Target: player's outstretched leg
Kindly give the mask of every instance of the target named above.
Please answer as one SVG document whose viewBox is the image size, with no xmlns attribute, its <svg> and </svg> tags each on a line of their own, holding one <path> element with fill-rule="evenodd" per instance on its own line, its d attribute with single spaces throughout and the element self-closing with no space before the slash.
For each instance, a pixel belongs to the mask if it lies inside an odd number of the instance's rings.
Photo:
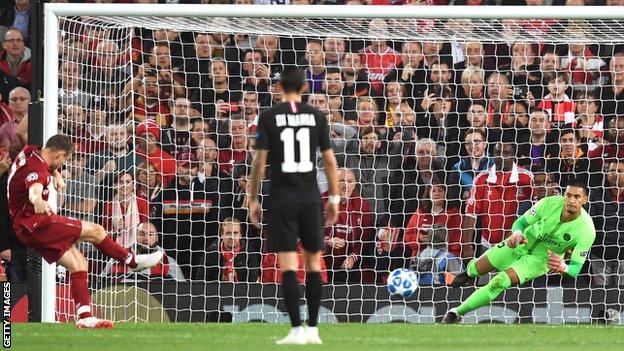
<svg viewBox="0 0 624 351">
<path fill-rule="evenodd" d="M 506 271 L 498 273 L 488 284 L 478 289 L 465 300 L 461 305 L 456 308 L 450 309 L 443 318 L 442 323 L 447 324 L 458 323 L 462 315 L 486 305 L 498 297 L 503 291 L 512 286 L 512 278 L 509 276 L 513 276 L 515 285 L 517 283 L 518 277 L 512 269 L 507 269 Z"/>
<path fill-rule="evenodd" d="M 93 329 L 98 328 L 110 329 L 114 327 L 114 322 L 107 320 L 98 318 L 93 316 L 91 310 L 91 298 L 88 289 L 88 277 L 87 272 L 88 268 L 87 261 L 77 248 L 72 247 L 59 259 L 58 263 L 67 268 L 70 274 L 70 290 L 76 306 L 76 327 Z"/>
<path fill-rule="evenodd" d="M 464 286 L 468 284 L 478 277 L 485 274 L 489 273 L 495 269 L 490 262 L 486 254 L 485 254 L 480 257 L 476 259 L 471 260 L 467 267 L 466 271 L 462 272 L 456 276 L 448 286 L 454 288 Z"/>
<path fill-rule="evenodd" d="M 159 251 L 149 254 L 135 255 L 125 248 L 113 241 L 102 226 L 91 222 L 82 221 L 82 229 L 79 240 L 93 243 L 95 247 L 106 255 L 125 263 L 132 271 L 138 272 L 156 265 L 162 260 L 163 252 Z"/>
<path fill-rule="evenodd" d="M 289 315 L 292 328 L 287 336 L 275 342 L 279 345 L 296 344 L 306 344 L 307 340 L 304 328 L 302 326 L 299 308 L 300 298 L 299 285 L 297 279 L 296 272 L 298 268 L 298 257 L 296 252 L 279 252 L 278 257 L 279 263 L 282 270 L 282 291 L 286 308 Z"/>
<path fill-rule="evenodd" d="M 308 309 L 308 325 L 305 329 L 307 341 L 308 344 L 322 344 L 322 340 L 319 336 L 317 325 L 318 325 L 318 314 L 322 293 L 322 284 L 320 268 L 321 251 L 313 253 L 304 252 L 304 256 L 306 271 L 306 293 L 305 291 Z"/>
</svg>

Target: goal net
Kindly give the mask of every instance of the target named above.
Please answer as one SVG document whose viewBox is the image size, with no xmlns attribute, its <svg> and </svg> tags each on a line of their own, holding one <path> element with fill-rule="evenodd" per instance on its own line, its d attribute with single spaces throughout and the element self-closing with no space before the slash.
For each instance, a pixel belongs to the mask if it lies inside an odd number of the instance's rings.
<svg viewBox="0 0 624 351">
<path fill-rule="evenodd" d="M 64 171 L 68 186 L 58 207 L 63 214 L 104 225 L 114 240 L 139 254 L 163 249 L 167 259 L 155 267 L 135 275 L 86 244 L 78 246 L 89 260 L 89 278 L 96 314 L 119 321 L 250 321 L 287 322 L 279 287 L 281 279 L 275 255 L 267 251 L 268 227 L 255 228 L 249 222 L 247 193 L 258 114 L 280 102 L 279 73 L 292 65 L 305 69 L 309 84 L 303 100 L 325 113 L 330 124 L 330 138 L 340 166 L 341 212 L 337 224 L 324 228 L 323 274 L 324 286 L 321 322 L 435 322 L 491 277 L 485 275 L 466 288 L 450 289 L 446 286 L 468 261 L 509 236 L 512 222 L 543 197 L 561 194 L 571 180 L 578 177 L 591 188 L 588 210 L 597 226 L 597 240 L 580 275 L 575 279 L 548 274 L 506 291 L 493 304 L 466 315 L 464 322 L 586 323 L 604 321 L 620 308 L 622 267 L 620 200 L 624 183 L 623 134 L 624 122 L 624 25 L 616 19 L 546 19 L 541 8 L 521 19 L 517 13 L 496 18 L 495 12 L 463 18 L 455 7 L 436 19 L 429 8 L 380 8 L 379 17 L 364 13 L 378 8 L 318 7 L 329 15 L 304 17 L 291 8 L 272 7 L 277 15 L 271 15 L 265 7 L 121 6 L 122 10 L 59 4 L 48 7 L 49 22 L 46 43 L 58 43 L 46 61 L 46 79 L 58 80 L 46 94 L 46 135 L 59 131 L 72 137 L 78 150 Z M 413 268 L 420 281 L 411 298 L 390 297 L 385 285 L 389 272 L 397 268 Z M 56 271 L 56 320 L 73 319 L 74 308 L 64 271 Z M 317 162 L 319 191 L 328 191 L 320 153 Z M 266 201 L 271 183 L 263 181 L 261 198 Z M 304 282 L 303 263 L 297 277 Z"/>
</svg>

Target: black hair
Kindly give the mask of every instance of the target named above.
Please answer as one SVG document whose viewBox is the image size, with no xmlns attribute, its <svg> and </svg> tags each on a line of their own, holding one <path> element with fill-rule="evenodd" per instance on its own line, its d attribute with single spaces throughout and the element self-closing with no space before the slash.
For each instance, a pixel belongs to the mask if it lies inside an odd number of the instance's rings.
<svg viewBox="0 0 624 351">
<path fill-rule="evenodd" d="M 282 73 L 280 79 L 280 83 L 283 89 L 283 93 L 299 93 L 304 86 L 307 82 L 306 76 L 303 70 L 299 68 L 286 68 Z"/>
<path fill-rule="evenodd" d="M 588 195 L 589 193 L 587 182 L 582 180 L 582 179 L 577 177 L 570 180 L 567 185 L 569 187 L 576 187 L 580 188 L 584 191 L 585 195 Z"/>
</svg>

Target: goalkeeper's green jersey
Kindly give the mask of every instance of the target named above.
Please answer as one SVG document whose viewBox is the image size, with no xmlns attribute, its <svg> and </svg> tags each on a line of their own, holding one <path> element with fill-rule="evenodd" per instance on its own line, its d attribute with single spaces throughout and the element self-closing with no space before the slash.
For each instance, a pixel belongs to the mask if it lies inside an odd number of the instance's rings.
<svg viewBox="0 0 624 351">
<path fill-rule="evenodd" d="M 594 224 L 589 214 L 583 209 L 577 218 L 568 222 L 561 222 L 560 218 L 565 205 L 564 196 L 550 196 L 541 200 L 514 222 L 512 231 L 521 230 L 526 238 L 527 243 L 519 246 L 518 250 L 526 254 L 547 256 L 549 251 L 562 256 L 568 251 L 572 251 L 568 273 L 572 276 L 577 276 L 590 251 L 596 236 Z"/>
</svg>

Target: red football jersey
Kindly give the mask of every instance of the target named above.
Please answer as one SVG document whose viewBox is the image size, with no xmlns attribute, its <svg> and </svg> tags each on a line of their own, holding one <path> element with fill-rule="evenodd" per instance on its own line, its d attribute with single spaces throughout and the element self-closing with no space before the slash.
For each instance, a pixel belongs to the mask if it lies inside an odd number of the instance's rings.
<svg viewBox="0 0 624 351">
<path fill-rule="evenodd" d="M 383 95 L 383 81 L 387 73 L 401 63 L 401 54 L 389 47 L 382 53 L 376 53 L 371 50 L 370 47 L 366 47 L 361 54 L 362 64 L 367 70 L 368 75 L 368 79 L 375 94 L 379 95 Z"/>
<path fill-rule="evenodd" d="M 35 183 L 39 183 L 43 185 L 44 189 L 42 193 L 42 198 L 47 201 L 52 184 L 52 176 L 47 165 L 41 156 L 37 146 L 33 145 L 27 145 L 23 149 L 17 156 L 12 166 L 8 181 L 8 203 L 10 215 L 13 222 L 14 227 L 23 225 L 32 230 L 36 223 L 29 223 L 28 218 L 35 215 L 34 206 L 29 200 L 29 187 Z"/>
<path fill-rule="evenodd" d="M 530 199 L 533 185 L 533 174 L 527 170 L 518 167 L 518 179 L 512 183 L 510 180 L 512 172 L 496 172 L 496 178 L 495 182 L 488 182 L 489 175 L 488 171 L 481 172 L 475 179 L 466 210 L 466 214 L 470 214 L 482 217 L 482 241 L 487 242 L 492 245 L 499 243 L 505 238 L 505 233 L 510 230 L 513 223 L 518 216 L 517 213 L 519 202 Z"/>
</svg>

